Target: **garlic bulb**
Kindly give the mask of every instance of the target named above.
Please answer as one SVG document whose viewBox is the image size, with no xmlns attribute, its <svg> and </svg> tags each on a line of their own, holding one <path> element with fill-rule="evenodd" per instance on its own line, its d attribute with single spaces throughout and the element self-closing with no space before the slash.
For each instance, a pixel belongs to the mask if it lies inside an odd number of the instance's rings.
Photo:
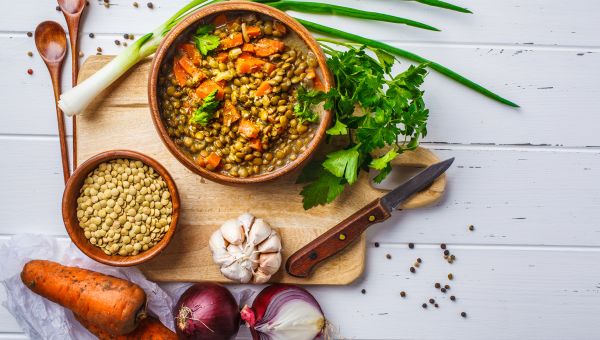
<svg viewBox="0 0 600 340">
<path fill-rule="evenodd" d="M 220 228 L 213 233 L 209 241 L 209 245 L 215 263 L 220 266 L 220 270 L 225 277 L 238 282 L 247 283 L 251 281 L 255 283 L 265 283 L 277 272 L 281 265 L 282 260 L 281 253 L 281 239 L 278 233 L 274 230 L 262 219 L 257 219 L 249 213 L 244 213 L 236 219 L 229 220 L 223 223 Z"/>
</svg>

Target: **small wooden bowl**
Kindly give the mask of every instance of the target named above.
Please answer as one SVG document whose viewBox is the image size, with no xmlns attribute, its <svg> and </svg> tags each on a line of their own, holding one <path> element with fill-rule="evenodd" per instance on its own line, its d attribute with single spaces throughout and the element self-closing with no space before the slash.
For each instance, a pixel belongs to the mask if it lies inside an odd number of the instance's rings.
<svg viewBox="0 0 600 340">
<path fill-rule="evenodd" d="M 306 151 L 299 155 L 297 159 L 271 172 L 245 178 L 238 178 L 207 170 L 197 164 L 176 145 L 168 134 L 161 116 L 158 100 L 158 79 L 161 68 L 170 51 L 173 44 L 180 35 L 188 33 L 188 29 L 206 17 L 227 12 L 252 12 L 270 17 L 282 22 L 302 39 L 310 51 L 314 53 L 320 69 L 325 92 L 329 91 L 333 84 L 333 80 L 326 63 L 326 57 L 319 45 L 307 29 L 291 17 L 279 10 L 263 4 L 246 1 L 229 1 L 208 6 L 200 9 L 175 26 L 163 40 L 158 48 L 153 61 L 149 78 L 148 93 L 150 107 L 153 121 L 160 137 L 170 152 L 185 166 L 190 170 L 210 180 L 223 184 L 233 185 L 250 184 L 271 181 L 281 177 L 293 171 L 309 160 L 323 139 L 331 120 L 331 111 L 322 109 L 321 119 L 314 137 L 306 147 Z"/>
<path fill-rule="evenodd" d="M 178 222 L 180 206 L 179 194 L 173 179 L 165 168 L 155 160 L 141 153 L 127 150 L 112 150 L 95 155 L 77 167 L 67 183 L 63 194 L 62 205 L 62 214 L 66 229 L 73 243 L 87 256 L 101 263 L 114 266 L 131 266 L 143 263 L 158 255 L 166 247 L 173 237 Z M 169 229 L 160 241 L 153 247 L 136 255 L 131 256 L 107 255 L 98 247 L 94 245 L 86 238 L 77 218 L 77 200 L 80 194 L 80 190 L 87 176 L 102 163 L 119 158 L 138 160 L 151 167 L 162 177 L 167 184 L 172 199 L 172 220 Z"/>
</svg>

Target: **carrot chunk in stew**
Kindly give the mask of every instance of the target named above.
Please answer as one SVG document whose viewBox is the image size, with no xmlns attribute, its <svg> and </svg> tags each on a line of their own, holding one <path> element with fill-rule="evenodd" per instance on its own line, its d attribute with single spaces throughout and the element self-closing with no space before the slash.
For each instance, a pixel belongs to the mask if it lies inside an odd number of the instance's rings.
<svg viewBox="0 0 600 340">
<path fill-rule="evenodd" d="M 260 69 L 266 62 L 260 59 L 254 57 L 246 53 L 242 53 L 236 60 L 236 71 L 239 73 L 249 73 L 254 72 Z"/>
<path fill-rule="evenodd" d="M 230 102 L 232 101 L 226 101 L 224 105 L 223 114 L 223 123 L 225 126 L 229 126 L 240 119 L 242 117 L 241 116 L 236 107 Z"/>
<path fill-rule="evenodd" d="M 254 44 L 255 54 L 260 57 L 264 57 L 269 56 L 275 53 L 281 52 L 285 48 L 285 44 L 281 41 L 267 38 L 263 38 L 259 40 Z"/>
<path fill-rule="evenodd" d="M 263 81 L 258 87 L 256 90 L 255 95 L 258 96 L 262 96 L 271 92 L 272 88 L 272 87 L 267 81 Z"/>
<path fill-rule="evenodd" d="M 181 86 L 185 86 L 188 78 L 188 74 L 187 73 L 180 64 L 178 59 L 175 59 L 175 60 L 173 68 L 173 72 L 176 80 L 180 87 Z"/>
<path fill-rule="evenodd" d="M 199 71 L 197 67 L 194 64 L 191 59 L 190 59 L 186 56 L 181 56 L 180 60 L 179 58 L 179 63 L 181 66 L 188 74 L 193 75 L 198 73 Z"/>
<path fill-rule="evenodd" d="M 194 44 L 190 43 L 184 43 L 179 46 L 179 49 L 183 55 L 187 56 L 192 62 L 195 66 L 200 66 L 202 59 L 201 55 L 199 51 Z"/>
<path fill-rule="evenodd" d="M 242 135 L 248 138 L 256 138 L 258 135 L 259 129 L 257 125 L 249 120 L 243 118 L 238 127 L 238 132 Z"/>
<path fill-rule="evenodd" d="M 214 81 L 209 79 L 204 81 L 200 85 L 196 90 L 196 92 L 197 96 L 203 99 L 210 95 L 210 94 L 216 90 L 217 90 L 216 98 L 219 100 L 222 100 L 224 95 L 224 91 L 223 87 Z"/>
<path fill-rule="evenodd" d="M 226 38 L 221 40 L 219 47 L 222 49 L 228 49 L 242 45 L 244 43 L 242 33 L 232 33 Z"/>
</svg>

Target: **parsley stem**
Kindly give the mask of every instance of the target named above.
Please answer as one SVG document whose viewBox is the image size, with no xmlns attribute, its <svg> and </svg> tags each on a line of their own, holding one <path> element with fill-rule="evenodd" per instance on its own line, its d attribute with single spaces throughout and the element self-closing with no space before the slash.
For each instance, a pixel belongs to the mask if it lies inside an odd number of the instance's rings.
<svg viewBox="0 0 600 340">
<path fill-rule="evenodd" d="M 469 79 L 438 63 L 425 58 L 408 51 L 374 40 L 326 26 L 298 18 L 294 18 L 310 30 L 316 32 L 363 44 L 367 46 L 377 48 L 418 63 L 427 63 L 430 68 L 469 88 L 503 104 L 513 107 L 519 107 L 519 105 L 493 92 Z"/>
<path fill-rule="evenodd" d="M 268 5 L 284 11 L 292 10 L 300 12 L 337 15 L 356 18 L 401 24 L 432 31 L 440 31 L 438 28 L 416 21 L 409 19 L 377 12 L 367 11 L 354 8 L 317 2 L 303 1 L 280 0 L 278 1 L 268 3 Z"/>
</svg>

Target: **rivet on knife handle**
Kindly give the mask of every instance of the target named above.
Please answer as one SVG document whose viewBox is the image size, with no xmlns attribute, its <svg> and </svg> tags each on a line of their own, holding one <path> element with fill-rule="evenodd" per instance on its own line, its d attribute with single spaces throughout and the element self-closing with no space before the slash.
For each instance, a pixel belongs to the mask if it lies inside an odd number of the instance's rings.
<svg viewBox="0 0 600 340">
<path fill-rule="evenodd" d="M 358 239 L 369 226 L 387 219 L 391 215 L 389 210 L 381 204 L 380 199 L 379 198 L 367 205 L 306 245 L 291 256 L 286 263 L 286 270 L 290 275 L 298 277 L 307 277 L 313 269 L 317 265 L 324 260 L 338 253 Z"/>
</svg>

